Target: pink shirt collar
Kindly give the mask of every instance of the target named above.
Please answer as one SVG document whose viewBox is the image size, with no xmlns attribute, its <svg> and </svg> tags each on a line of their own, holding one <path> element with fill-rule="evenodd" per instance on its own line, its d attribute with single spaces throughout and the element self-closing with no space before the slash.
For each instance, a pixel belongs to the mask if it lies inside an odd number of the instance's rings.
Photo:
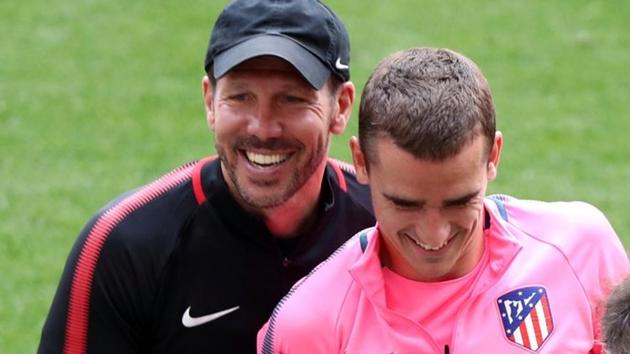
<svg viewBox="0 0 630 354">
<path fill-rule="evenodd" d="M 472 294 L 473 296 L 484 291 L 498 280 L 522 247 L 520 243 L 511 231 L 512 227 L 503 218 L 494 201 L 486 198 L 483 205 L 490 216 L 490 227 L 485 231 L 486 239 L 486 247 L 488 247 L 488 267 L 481 272 L 480 278 Z M 379 256 L 381 241 L 378 224 L 367 233 L 368 244 L 366 249 L 356 262 L 349 269 L 351 275 L 375 307 L 385 310 L 386 306 L 383 275 L 381 262 Z"/>
</svg>

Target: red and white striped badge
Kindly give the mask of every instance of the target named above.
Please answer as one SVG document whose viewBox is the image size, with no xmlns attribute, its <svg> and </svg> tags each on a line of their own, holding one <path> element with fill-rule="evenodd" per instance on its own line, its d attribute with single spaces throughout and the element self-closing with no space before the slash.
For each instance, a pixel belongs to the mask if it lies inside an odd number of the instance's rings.
<svg viewBox="0 0 630 354">
<path fill-rule="evenodd" d="M 553 330 L 553 322 L 546 290 L 542 287 L 535 286 L 520 288 L 512 291 L 501 296 L 497 299 L 497 303 L 505 334 L 509 340 L 532 351 L 538 351 Z"/>
</svg>

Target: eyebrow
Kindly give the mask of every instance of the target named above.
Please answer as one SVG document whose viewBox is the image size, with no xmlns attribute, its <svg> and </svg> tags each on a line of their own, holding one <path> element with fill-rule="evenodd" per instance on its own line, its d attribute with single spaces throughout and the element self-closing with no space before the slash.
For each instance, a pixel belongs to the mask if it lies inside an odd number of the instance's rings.
<svg viewBox="0 0 630 354">
<path fill-rule="evenodd" d="M 479 195 L 480 191 L 481 190 L 477 190 L 460 197 L 443 201 L 443 206 L 447 207 L 450 206 L 454 206 L 466 204 L 468 202 Z"/>
<path fill-rule="evenodd" d="M 390 201 L 395 204 L 403 207 L 414 208 L 421 208 L 427 203 L 422 200 L 414 200 L 385 193 L 383 193 L 383 196 Z M 447 199 L 442 202 L 442 207 L 456 206 L 465 204 L 471 200 L 479 195 L 480 190 L 476 190 L 460 197 L 453 198 L 451 199 Z"/>
<path fill-rule="evenodd" d="M 405 207 L 410 207 L 421 208 L 426 203 L 423 201 L 419 201 L 407 199 L 400 197 L 392 195 L 390 195 L 386 193 L 382 193 L 384 197 L 393 203 L 400 206 Z"/>
</svg>

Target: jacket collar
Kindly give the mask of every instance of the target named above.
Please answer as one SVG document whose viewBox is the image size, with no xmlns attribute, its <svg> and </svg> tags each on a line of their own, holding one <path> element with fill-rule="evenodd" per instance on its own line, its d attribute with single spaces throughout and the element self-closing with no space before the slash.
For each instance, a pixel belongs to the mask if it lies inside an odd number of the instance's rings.
<svg viewBox="0 0 630 354">
<path fill-rule="evenodd" d="M 504 218 L 501 211 L 493 200 L 487 198 L 484 202 L 484 207 L 489 217 L 489 227 L 484 231 L 485 241 L 485 247 L 488 247 L 488 265 L 481 273 L 473 291 L 472 296 L 482 293 L 498 281 L 505 272 L 522 247 L 512 230 L 514 230 Z M 351 275 L 362 289 L 364 293 L 375 306 L 385 309 L 386 305 L 382 266 L 379 256 L 381 244 L 381 236 L 377 225 L 367 233 L 368 244 L 365 250 L 350 268 Z"/>
<path fill-rule="evenodd" d="M 206 163 L 201 172 L 201 178 L 206 199 L 201 208 L 211 208 L 227 226 L 231 229 L 233 234 L 245 237 L 257 243 L 262 242 L 267 244 L 275 238 L 269 231 L 262 217 L 248 212 L 241 207 L 229 190 L 222 172 L 220 159 L 217 158 Z M 345 193 L 340 187 L 340 179 L 330 162 L 326 166 L 322 182 L 321 195 L 317 211 L 319 214 L 317 223 L 324 222 L 326 214 L 334 212 L 336 205 L 336 199 L 341 193 Z"/>
</svg>

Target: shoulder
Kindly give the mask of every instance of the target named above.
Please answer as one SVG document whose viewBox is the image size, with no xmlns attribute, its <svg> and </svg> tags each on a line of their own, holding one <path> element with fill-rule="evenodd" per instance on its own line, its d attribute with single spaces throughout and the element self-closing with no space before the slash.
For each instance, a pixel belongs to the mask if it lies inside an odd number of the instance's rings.
<svg viewBox="0 0 630 354">
<path fill-rule="evenodd" d="M 570 202 L 546 202 L 516 199 L 511 197 L 502 196 L 500 200 L 507 213 L 508 223 L 515 226 L 534 242 L 541 242 L 553 247 L 561 253 L 563 259 L 569 263 L 587 293 L 598 293 L 594 298 L 600 299 L 602 295 L 609 287 L 627 275 L 630 270 L 630 266 L 627 255 L 621 241 L 605 216 L 599 209 L 588 203 L 576 201 Z"/>
<path fill-rule="evenodd" d="M 365 209 L 371 215 L 373 215 L 371 200 L 370 190 L 368 185 L 358 182 L 356 176 L 356 172 L 353 165 L 343 161 L 332 158 L 328 158 L 328 174 L 335 177 L 332 179 L 339 189 L 344 192 L 343 194 Z"/>
<path fill-rule="evenodd" d="M 197 206 L 191 186 L 191 176 L 195 163 L 190 163 L 179 167 L 141 187 L 123 194 L 112 201 L 97 213 L 85 227 L 75 247 L 80 254 L 87 256 L 102 267 L 120 268 L 124 265 L 143 264 L 145 260 L 155 262 L 165 258 L 173 245 L 178 232 L 190 214 Z"/>
<path fill-rule="evenodd" d="M 146 305 L 151 304 L 158 281 L 157 275 L 174 245 L 174 231 L 185 217 L 184 213 L 194 205 L 194 199 L 189 191 L 192 164 L 187 164 L 170 172 L 145 186 L 123 194 L 98 212 L 86 225 L 77 239 L 69 256 L 51 310 L 54 314 L 47 322 L 46 336 L 52 338 L 62 331 L 67 323 L 88 323 L 95 328 L 99 326 L 106 327 L 113 336 L 120 334 L 117 329 L 124 328 L 148 318 L 150 312 Z M 65 328 L 67 337 L 85 338 L 86 333 L 79 325 Z M 84 310 L 87 302 L 90 312 Z"/>
<path fill-rule="evenodd" d="M 333 158 L 328 158 L 328 166 L 332 168 L 336 177 L 337 182 L 340 186 L 340 188 L 346 191 L 348 190 L 348 184 L 357 185 L 363 186 L 363 188 L 369 191 L 369 187 L 367 185 L 361 184 L 357 181 L 356 177 L 356 173 L 355 169 L 353 165 L 344 161 Z"/>
<path fill-rule="evenodd" d="M 498 196 L 507 213 L 509 222 L 532 236 L 551 242 L 566 243 L 607 243 L 613 243 L 617 244 L 619 240 L 611 225 L 603 213 L 593 205 L 579 201 L 569 201 L 547 202 L 531 200 L 522 200 L 507 196 Z"/>
<path fill-rule="evenodd" d="M 178 227 L 197 204 L 195 200 L 191 182 L 194 163 L 190 163 L 182 166 L 135 190 L 128 192 L 117 198 L 100 211 L 94 219 L 95 224 L 92 228 L 92 233 L 100 230 L 104 233 L 111 232 L 111 236 L 120 236 L 124 234 L 129 241 L 147 241 L 142 238 L 154 239 L 155 234 Z"/>
<path fill-rule="evenodd" d="M 277 313 L 294 317 L 310 317 L 296 314 L 307 306 L 311 314 L 318 316 L 333 316 L 338 313 L 337 309 L 342 306 L 347 291 L 354 281 L 349 271 L 350 267 L 362 256 L 360 241 L 361 232 L 348 240 L 324 261 L 317 266 L 306 276 L 297 282 L 277 307 Z M 324 295 L 327 301 L 320 301 Z"/>
<path fill-rule="evenodd" d="M 305 342 L 311 350 L 318 353 L 333 352 L 337 345 L 336 327 L 339 315 L 347 302 L 352 300 L 349 294 L 355 282 L 349 272 L 350 267 L 360 258 L 362 253 L 360 237 L 365 230 L 350 239 L 328 258 L 305 277 L 296 283 L 290 291 L 277 305 L 268 322 L 259 333 L 259 347 L 266 347 L 269 352 L 282 352 L 295 351 L 299 347 L 304 348 Z"/>
</svg>

